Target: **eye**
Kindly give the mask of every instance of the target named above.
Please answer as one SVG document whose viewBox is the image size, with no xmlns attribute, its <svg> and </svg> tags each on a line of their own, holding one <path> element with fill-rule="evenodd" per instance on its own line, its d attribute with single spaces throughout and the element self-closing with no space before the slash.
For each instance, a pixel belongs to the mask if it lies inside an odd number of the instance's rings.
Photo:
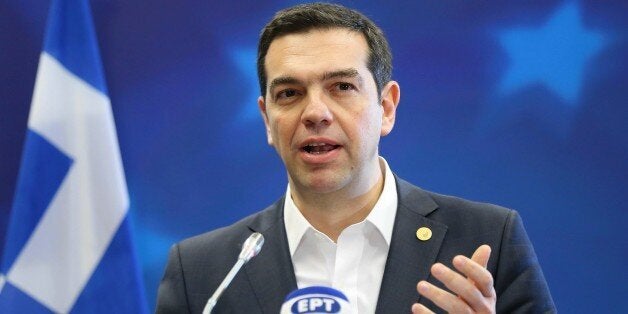
<svg viewBox="0 0 628 314">
<path fill-rule="evenodd" d="M 275 99 L 278 100 L 285 99 L 297 96 L 298 95 L 298 91 L 294 89 L 286 89 L 281 91 L 276 94 Z"/>
<path fill-rule="evenodd" d="M 347 91 L 354 90 L 356 89 L 354 85 L 350 83 L 344 82 L 338 82 L 340 83 L 336 83 L 334 87 L 339 90 L 342 91 Z"/>
</svg>

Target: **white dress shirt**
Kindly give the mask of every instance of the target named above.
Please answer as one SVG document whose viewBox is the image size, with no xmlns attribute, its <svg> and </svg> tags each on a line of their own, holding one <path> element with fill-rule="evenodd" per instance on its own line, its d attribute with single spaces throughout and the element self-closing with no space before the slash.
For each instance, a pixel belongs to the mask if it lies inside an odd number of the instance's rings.
<svg viewBox="0 0 628 314">
<path fill-rule="evenodd" d="M 336 244 L 324 234 L 313 227 L 305 218 L 293 202 L 289 185 L 287 189 L 284 207 L 284 221 L 291 256 L 298 287 L 302 288 L 315 285 L 330 286 L 343 292 L 348 298 L 355 313 L 375 313 L 380 288 L 391 239 L 394 221 L 397 209 L 398 199 L 395 181 L 387 162 L 380 156 L 380 167 L 384 170 L 384 186 L 381 194 L 377 202 L 365 220 L 349 226 L 340 233 Z"/>
</svg>

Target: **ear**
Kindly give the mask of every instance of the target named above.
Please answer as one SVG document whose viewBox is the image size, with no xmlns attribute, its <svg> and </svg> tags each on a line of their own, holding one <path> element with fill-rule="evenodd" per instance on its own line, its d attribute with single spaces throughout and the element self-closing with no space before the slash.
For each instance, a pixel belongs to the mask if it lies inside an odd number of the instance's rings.
<svg viewBox="0 0 628 314">
<path fill-rule="evenodd" d="M 264 122 L 266 130 L 267 140 L 268 144 L 273 147 L 273 142 L 267 113 L 265 101 L 263 96 L 259 96 L 258 101 L 258 106 Z"/>
<path fill-rule="evenodd" d="M 395 81 L 391 81 L 386 84 L 382 90 L 381 95 L 381 105 L 383 110 L 382 115 L 382 121 L 381 136 L 385 136 L 389 134 L 392 130 L 394 126 L 396 114 L 396 110 L 400 100 L 400 89 L 399 84 Z"/>
</svg>

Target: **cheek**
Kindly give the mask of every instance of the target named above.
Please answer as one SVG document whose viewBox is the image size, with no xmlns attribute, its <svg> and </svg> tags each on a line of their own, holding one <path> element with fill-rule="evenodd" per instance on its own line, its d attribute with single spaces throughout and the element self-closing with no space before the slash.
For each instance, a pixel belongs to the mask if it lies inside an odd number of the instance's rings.
<svg viewBox="0 0 628 314">
<path fill-rule="evenodd" d="M 291 135 L 290 127 L 287 123 L 288 121 L 283 117 L 276 116 L 271 119 L 270 122 L 271 133 L 275 142 L 275 146 L 284 146 L 289 144 Z"/>
<path fill-rule="evenodd" d="M 381 130 L 382 119 L 380 110 L 375 109 L 367 110 L 363 112 L 357 113 L 353 116 L 353 123 L 357 126 L 357 130 L 360 134 L 359 135 L 363 141 L 368 141 L 375 137 L 379 137 Z"/>
</svg>

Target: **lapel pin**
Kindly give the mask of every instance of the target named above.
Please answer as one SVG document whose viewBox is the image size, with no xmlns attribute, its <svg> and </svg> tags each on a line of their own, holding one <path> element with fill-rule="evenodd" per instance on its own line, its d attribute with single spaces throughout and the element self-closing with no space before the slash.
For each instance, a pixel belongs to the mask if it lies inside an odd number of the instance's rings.
<svg viewBox="0 0 628 314">
<path fill-rule="evenodd" d="M 422 241 L 426 241 L 430 239 L 432 235 L 432 230 L 427 227 L 422 227 L 417 230 L 416 235 L 417 238 Z"/>
</svg>

